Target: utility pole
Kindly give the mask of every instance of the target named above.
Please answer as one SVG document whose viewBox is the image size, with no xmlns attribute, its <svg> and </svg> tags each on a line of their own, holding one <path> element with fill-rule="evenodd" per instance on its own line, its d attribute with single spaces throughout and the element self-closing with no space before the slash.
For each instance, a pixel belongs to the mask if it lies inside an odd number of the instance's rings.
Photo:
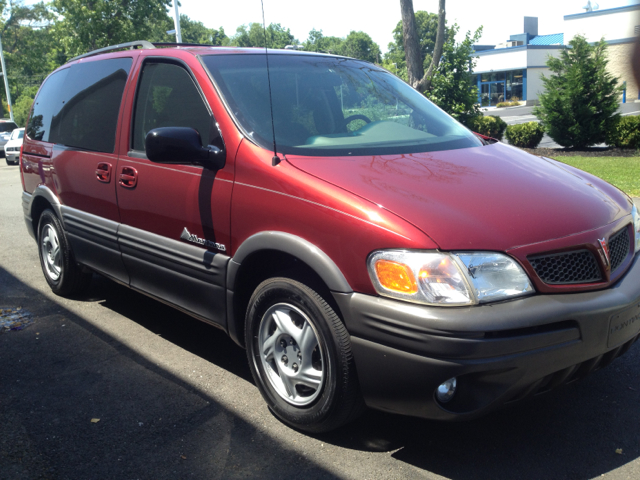
<svg viewBox="0 0 640 480">
<path fill-rule="evenodd" d="M 4 79 L 4 84 L 7 98 L 7 102 L 11 121 L 14 121 L 13 110 L 11 100 L 11 96 L 9 88 L 8 79 L 5 63 L 1 40 L 0 36 L 0 62 L 2 69 L 2 75 Z"/>
<path fill-rule="evenodd" d="M 174 0 L 175 16 L 175 27 L 176 39 L 177 43 L 182 43 L 182 40 L 180 24 L 180 17 L 179 13 L 178 0 Z"/>
</svg>

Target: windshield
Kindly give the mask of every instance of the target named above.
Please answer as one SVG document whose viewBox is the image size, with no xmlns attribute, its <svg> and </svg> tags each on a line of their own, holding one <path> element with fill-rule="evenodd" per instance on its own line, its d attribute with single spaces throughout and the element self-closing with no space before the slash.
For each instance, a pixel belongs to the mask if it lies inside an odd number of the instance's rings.
<svg viewBox="0 0 640 480">
<path fill-rule="evenodd" d="M 15 129 L 12 133 L 10 138 L 11 140 L 22 139 L 24 134 L 24 129 Z"/>
<path fill-rule="evenodd" d="M 483 145 L 477 137 L 401 80 L 383 69 L 371 64 L 351 59 L 318 56 L 273 54 L 268 56 L 275 135 L 278 153 L 323 156 L 388 154 L 411 153 L 473 147 Z M 203 60 L 234 115 L 245 132 L 264 148 L 274 148 L 265 54 L 205 55 Z"/>
</svg>

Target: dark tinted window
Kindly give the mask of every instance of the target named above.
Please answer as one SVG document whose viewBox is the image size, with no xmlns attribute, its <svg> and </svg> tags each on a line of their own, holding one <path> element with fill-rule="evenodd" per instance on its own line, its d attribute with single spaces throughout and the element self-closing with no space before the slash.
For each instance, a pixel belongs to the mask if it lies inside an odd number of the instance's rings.
<svg viewBox="0 0 640 480">
<path fill-rule="evenodd" d="M 118 115 L 125 85 L 132 62 L 132 58 L 121 58 L 76 64 L 51 76 L 42 88 L 38 95 L 28 127 L 28 135 L 33 138 L 53 143 L 95 151 L 106 152 L 114 151 Z"/>
<path fill-rule="evenodd" d="M 145 151 L 145 136 L 152 129 L 162 127 L 190 127 L 196 129 L 199 133 L 204 146 L 211 143 L 212 118 L 193 80 L 186 70 L 178 65 L 167 63 L 146 63 L 143 69 L 136 101 L 132 145 L 134 150 Z"/>
<path fill-rule="evenodd" d="M 5 132 L 12 131 L 17 128 L 18 128 L 16 124 L 13 122 L 0 122 L 0 132 Z"/>
<path fill-rule="evenodd" d="M 70 69 L 66 68 L 58 71 L 49 76 L 40 89 L 33 105 L 32 113 L 27 126 L 27 135 L 31 138 L 36 140 L 49 141 L 51 122 L 53 115 L 60 110 L 62 103 L 63 87 Z"/>
</svg>

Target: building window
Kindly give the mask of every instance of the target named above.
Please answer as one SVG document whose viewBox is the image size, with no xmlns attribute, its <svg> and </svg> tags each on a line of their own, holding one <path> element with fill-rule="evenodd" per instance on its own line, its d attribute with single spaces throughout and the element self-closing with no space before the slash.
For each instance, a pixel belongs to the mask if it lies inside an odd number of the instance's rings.
<svg viewBox="0 0 640 480">
<path fill-rule="evenodd" d="M 479 96 L 478 100 L 481 106 L 496 106 L 498 103 L 508 101 L 518 101 L 525 100 L 524 89 L 524 80 L 526 73 L 523 69 L 510 71 L 482 73 L 477 76 L 477 80 Z"/>
</svg>

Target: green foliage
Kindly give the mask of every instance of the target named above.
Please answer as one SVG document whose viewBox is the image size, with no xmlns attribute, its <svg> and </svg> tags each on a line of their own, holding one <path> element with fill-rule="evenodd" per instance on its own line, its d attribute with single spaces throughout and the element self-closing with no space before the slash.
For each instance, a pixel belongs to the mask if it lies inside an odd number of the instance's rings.
<svg viewBox="0 0 640 480">
<path fill-rule="evenodd" d="M 544 127 L 538 122 L 529 122 L 520 124 L 512 125 L 507 126 L 505 136 L 511 145 L 522 148 L 535 148 L 538 146 L 544 135 Z"/>
<path fill-rule="evenodd" d="M 607 133 L 606 140 L 607 145 L 620 148 L 640 149 L 640 116 L 625 116 L 617 119 Z"/>
<path fill-rule="evenodd" d="M 236 33 L 230 40 L 231 45 L 242 47 L 265 47 L 265 30 L 262 24 L 258 23 L 252 23 L 248 25 L 242 25 L 236 29 Z M 298 41 L 290 32 L 288 28 L 284 28 L 279 24 L 272 23 L 266 29 L 267 44 L 269 48 L 282 49 L 289 45 L 297 45 Z"/>
<path fill-rule="evenodd" d="M 550 137 L 557 143 L 565 147 L 583 148 L 606 141 L 606 132 L 611 130 L 618 116 L 616 112 L 619 104 L 619 96 L 621 92 L 618 82 L 607 70 L 606 44 L 604 38 L 594 45 L 590 45 L 583 36 L 576 36 L 569 43 L 571 48 L 562 50 L 560 58 L 549 57 L 547 64 L 553 74 L 549 77 L 541 76 L 546 91 L 539 97 L 540 105 L 534 109 L 534 113 L 541 121 Z"/>
<path fill-rule="evenodd" d="M 202 22 L 192 20 L 187 15 L 181 14 L 180 19 L 181 34 L 183 43 L 213 45 L 217 46 L 229 44 L 229 40 L 221 26 L 219 30 L 207 28 Z M 167 34 L 166 32 L 174 29 L 174 21 L 168 14 L 165 18 L 158 22 L 154 29 L 154 33 L 149 40 L 153 42 L 175 42 L 176 38 L 174 34 Z"/>
<path fill-rule="evenodd" d="M 424 94 L 433 102 L 465 126 L 474 125 L 476 119 L 481 116 L 480 110 L 477 101 L 478 96 L 477 87 L 473 80 L 472 73 L 475 62 L 472 58 L 473 46 L 480 38 L 482 31 L 482 27 L 477 30 L 472 37 L 470 32 L 466 33 L 465 39 L 461 42 L 457 43 L 454 38 L 460 28 L 455 24 L 449 30 L 451 35 L 444 44 L 442 57 L 431 83 L 431 89 Z"/>
<path fill-rule="evenodd" d="M 15 123 L 20 127 L 26 126 L 28 115 L 30 111 L 34 98 L 37 93 L 38 87 L 29 87 L 27 90 L 26 88 L 24 92 L 13 104 L 13 111 Z"/>
<path fill-rule="evenodd" d="M 425 71 L 430 65 L 434 48 L 437 33 L 438 15 L 424 11 L 417 11 L 415 14 L 416 27 Z M 408 80 L 405 54 L 402 31 L 402 21 L 399 21 L 393 32 L 394 41 L 388 44 L 388 51 L 385 55 L 383 65 L 386 69 L 395 74 L 397 69 L 397 75 L 404 80 Z M 445 26 L 446 42 L 452 41 L 456 33 L 451 29 Z"/>
<path fill-rule="evenodd" d="M 12 99 L 19 97 L 24 89 L 33 85 L 39 85 L 49 72 L 60 65 L 59 51 L 53 39 L 51 22 L 53 17 L 43 3 L 26 6 L 20 1 L 0 1 L 0 10 L 3 14 L 0 18 L 0 30 Z M 6 99 L 4 83 L 0 80 L 0 96 Z"/>
<path fill-rule="evenodd" d="M 309 33 L 307 40 L 303 44 L 305 51 L 309 51 L 323 53 L 336 54 L 341 55 L 343 51 L 343 44 L 345 39 L 333 36 L 324 36 L 321 30 L 312 29 Z"/>
<path fill-rule="evenodd" d="M 308 38 L 303 45 L 305 51 L 310 51 L 340 55 L 356 58 L 374 63 L 379 63 L 380 55 L 380 47 L 373 41 L 369 35 L 361 31 L 351 31 L 346 38 L 332 37 L 325 37 L 321 30 L 312 29 L 309 34 Z"/>
<path fill-rule="evenodd" d="M 511 101 L 507 102 L 503 102 L 497 103 L 496 107 L 499 108 L 515 106 L 519 106 L 520 104 L 520 102 L 516 101 Z"/>
<path fill-rule="evenodd" d="M 58 16 L 54 25 L 54 35 L 56 40 L 64 49 L 66 54 L 70 57 L 103 47 L 131 41 L 150 38 L 157 33 L 157 24 L 167 23 L 167 7 L 171 5 L 171 0 L 53 0 L 50 5 L 54 13 Z"/>
<path fill-rule="evenodd" d="M 502 140 L 503 135 L 508 125 L 498 116 L 480 116 L 475 119 L 469 128 L 478 133 L 498 140 Z"/>
<path fill-rule="evenodd" d="M 380 47 L 373 41 L 369 35 L 361 31 L 351 31 L 342 44 L 342 50 L 341 54 L 345 56 L 356 58 L 378 64 L 380 56 Z"/>
</svg>

